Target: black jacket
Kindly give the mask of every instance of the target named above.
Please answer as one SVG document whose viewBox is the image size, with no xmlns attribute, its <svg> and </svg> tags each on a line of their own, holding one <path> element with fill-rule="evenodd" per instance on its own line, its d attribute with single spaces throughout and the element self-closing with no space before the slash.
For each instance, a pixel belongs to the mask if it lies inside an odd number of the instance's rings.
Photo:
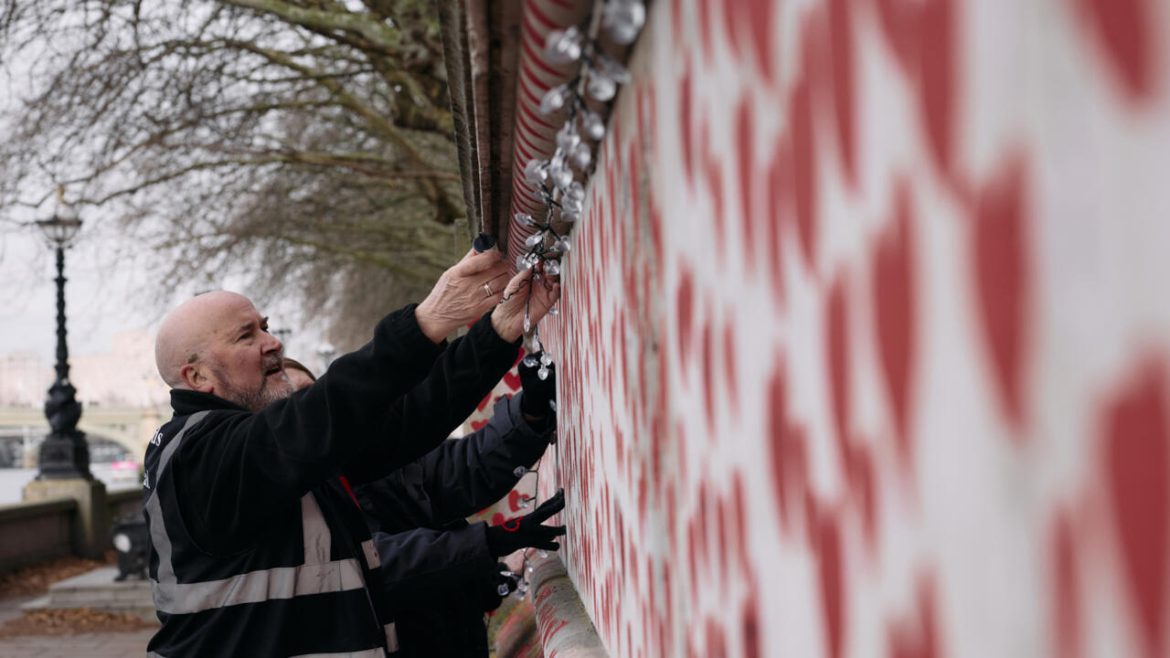
<svg viewBox="0 0 1170 658">
<path fill-rule="evenodd" d="M 484 371 L 505 372 L 514 360 L 517 347 L 498 338 L 486 317 L 444 351 L 420 332 L 411 306 L 388 316 L 378 324 L 373 341 L 357 352 L 339 358 L 316 384 L 254 414 L 210 394 L 173 390 L 174 419 L 164 425 L 147 451 L 146 508 L 152 539 L 150 573 L 162 627 L 150 642 L 149 652 L 163 656 L 281 656 L 337 652 L 378 655 L 393 647 L 393 627 L 381 589 L 366 584 L 379 578 L 373 569 L 372 542 L 361 515 L 335 482 L 343 466 L 358 480 L 374 480 L 429 451 L 446 435 L 426 426 L 467 381 L 476 381 Z"/>
<path fill-rule="evenodd" d="M 357 494 L 374 534 L 374 544 L 381 558 L 381 576 L 398 629 L 401 656 L 487 656 L 488 650 L 483 614 L 498 605 L 496 559 L 488 550 L 484 523 L 467 524 L 464 518 L 498 501 L 512 489 L 523 474 L 517 467 L 530 468 L 546 450 L 551 428 L 532 428 L 519 411 L 522 393 L 497 403 L 489 424 L 469 436 L 445 442 L 429 454 L 378 481 L 357 488 Z"/>
</svg>

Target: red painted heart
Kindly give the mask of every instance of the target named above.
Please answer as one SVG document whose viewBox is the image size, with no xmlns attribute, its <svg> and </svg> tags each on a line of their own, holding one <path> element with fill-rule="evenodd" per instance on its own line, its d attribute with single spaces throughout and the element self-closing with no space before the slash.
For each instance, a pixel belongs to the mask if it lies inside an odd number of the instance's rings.
<svg viewBox="0 0 1170 658">
<path fill-rule="evenodd" d="M 894 216 L 878 244 L 874 262 L 873 287 L 880 360 L 892 407 L 900 456 L 908 462 L 912 455 L 909 423 L 912 406 L 912 380 L 916 358 L 916 309 L 915 278 L 916 273 L 914 226 L 908 183 L 899 182 L 896 190 Z"/>
<path fill-rule="evenodd" d="M 1170 515 L 1170 426 L 1167 419 L 1167 392 L 1166 376 L 1161 364 L 1148 360 L 1125 385 L 1116 398 L 1105 407 L 1104 463 L 1113 517 L 1123 559 L 1125 576 L 1136 607 L 1146 653 L 1151 658 L 1165 655 L 1166 621 L 1166 588 Z"/>
<path fill-rule="evenodd" d="M 983 330 L 990 349 L 992 366 L 999 396 L 1009 419 L 1018 430 L 1025 420 L 1025 408 L 1023 396 L 1023 373 L 1026 360 L 1026 316 L 1032 288 L 1030 269 L 1027 265 L 1030 244 L 1025 207 L 1027 202 L 1026 169 L 1019 157 L 1012 157 L 1000 168 L 979 195 L 974 233 L 974 261 Z M 1011 436 L 1023 438 L 1024 433 L 1017 431 Z"/>
</svg>

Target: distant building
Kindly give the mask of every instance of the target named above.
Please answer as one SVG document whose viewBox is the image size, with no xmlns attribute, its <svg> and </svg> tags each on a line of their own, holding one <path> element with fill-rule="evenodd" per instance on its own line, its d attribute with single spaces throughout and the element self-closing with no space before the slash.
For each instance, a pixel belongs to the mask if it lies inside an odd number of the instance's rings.
<svg viewBox="0 0 1170 658">
<path fill-rule="evenodd" d="M 129 407 L 136 408 L 166 404 L 169 399 L 168 389 L 157 373 L 154 357 L 154 336 L 145 330 L 130 330 L 113 334 L 111 352 L 77 356 L 71 360 L 71 379 L 78 392 L 78 399 L 85 405 L 98 405 L 108 407 Z"/>
<path fill-rule="evenodd" d="M 40 407 L 44 402 L 47 390 L 53 381 L 53 370 L 34 352 L 16 352 L 0 356 L 0 406 L 21 407 Z"/>
<path fill-rule="evenodd" d="M 142 408 L 167 404 L 169 391 L 157 373 L 154 362 L 153 335 L 144 330 L 130 330 L 114 334 L 111 352 L 70 356 L 70 378 L 77 391 L 77 398 L 85 406 Z M 53 367 L 32 351 L 0 355 L 0 406 L 17 407 L 38 407 L 43 405 L 47 391 L 54 378 Z"/>
</svg>

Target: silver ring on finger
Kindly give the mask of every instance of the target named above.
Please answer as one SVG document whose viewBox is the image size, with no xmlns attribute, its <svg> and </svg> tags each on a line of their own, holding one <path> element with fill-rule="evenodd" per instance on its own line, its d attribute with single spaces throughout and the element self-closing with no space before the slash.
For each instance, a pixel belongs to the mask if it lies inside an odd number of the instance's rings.
<svg viewBox="0 0 1170 658">
<path fill-rule="evenodd" d="M 485 297 L 490 298 L 496 293 L 492 290 L 490 282 L 485 282 L 482 286 L 485 293 Z"/>
</svg>

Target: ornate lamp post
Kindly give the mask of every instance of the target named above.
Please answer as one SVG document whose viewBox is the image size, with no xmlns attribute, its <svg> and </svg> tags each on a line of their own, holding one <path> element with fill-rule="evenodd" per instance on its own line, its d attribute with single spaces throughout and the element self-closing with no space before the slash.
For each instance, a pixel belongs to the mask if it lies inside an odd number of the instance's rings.
<svg viewBox="0 0 1170 658">
<path fill-rule="evenodd" d="M 84 433 L 76 429 L 82 409 L 75 397 L 76 391 L 69 379 L 68 350 L 66 340 L 64 253 L 76 237 L 83 222 L 62 202 L 52 217 L 35 222 L 56 253 L 56 267 L 57 317 L 56 378 L 49 390 L 44 410 L 51 429 L 40 448 L 37 480 L 77 479 L 94 480 L 90 468 L 89 452 Z"/>
</svg>

